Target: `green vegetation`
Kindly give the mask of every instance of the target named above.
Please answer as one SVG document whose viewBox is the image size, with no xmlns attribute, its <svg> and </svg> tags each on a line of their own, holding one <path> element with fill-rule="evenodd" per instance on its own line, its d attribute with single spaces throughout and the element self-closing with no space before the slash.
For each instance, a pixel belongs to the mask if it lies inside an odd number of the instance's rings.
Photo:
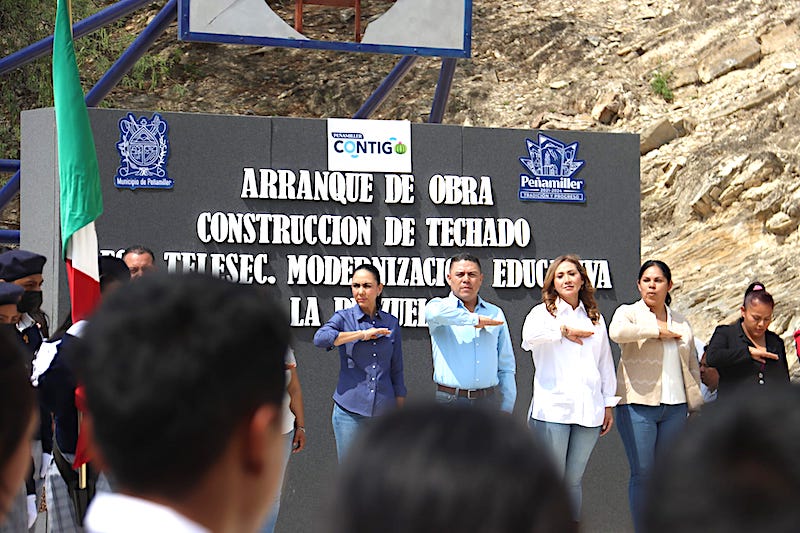
<svg viewBox="0 0 800 533">
<path fill-rule="evenodd" d="M 0 77 L 0 158 L 19 159 L 20 125 L 20 114 L 22 110 L 53 106 L 50 53 Z M 167 0 L 163 0 L 156 5 L 140 9 L 120 21 L 75 40 L 76 54 L 84 91 L 88 92 L 100 78 L 128 47 L 138 34 L 138 29 L 144 26 L 146 15 L 162 8 Z M 55 0 L 0 0 L 0 57 L 4 57 L 52 34 L 54 28 L 56 4 Z M 169 73 L 180 57 L 180 48 L 172 53 L 160 49 L 157 44 L 143 56 L 120 82 L 126 96 L 133 92 L 149 92 L 166 85 Z M 73 21 L 77 22 L 115 3 L 115 0 L 72 0 Z M 116 102 L 113 91 L 99 106 L 124 106 L 123 102 Z M 174 34 L 166 37 L 174 42 Z"/>
<path fill-rule="evenodd" d="M 659 70 L 653 72 L 650 82 L 650 86 L 654 93 L 662 97 L 667 102 L 672 102 L 674 98 L 673 90 L 669 87 L 669 82 L 672 77 L 672 72 L 670 71 L 663 72 Z"/>
</svg>

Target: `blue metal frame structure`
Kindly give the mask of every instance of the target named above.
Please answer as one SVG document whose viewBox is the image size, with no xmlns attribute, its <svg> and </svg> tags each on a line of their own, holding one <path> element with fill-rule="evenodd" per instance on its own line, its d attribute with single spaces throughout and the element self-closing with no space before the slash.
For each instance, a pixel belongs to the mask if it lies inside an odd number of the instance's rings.
<svg viewBox="0 0 800 533">
<path fill-rule="evenodd" d="M 190 31 L 189 24 L 190 0 L 180 0 L 179 9 L 179 37 L 184 40 L 206 42 L 284 47 L 307 49 L 318 49 L 348 52 L 360 52 L 386 54 L 445 57 L 470 57 L 471 41 L 472 0 L 464 0 L 464 31 L 461 48 L 439 48 L 419 46 L 388 45 L 335 41 L 325 41 L 313 39 L 295 39 L 238 35 Z"/>
<path fill-rule="evenodd" d="M 94 107 L 104 98 L 178 16 L 178 0 L 169 0 L 157 15 L 89 92 L 85 99 L 87 106 Z M 416 63 L 418 56 L 403 56 L 352 118 L 361 119 L 369 118 Z M 83 36 L 119 19 L 154 0 L 121 0 L 115 4 L 73 25 L 74 38 Z M 449 96 L 457 58 L 444 57 L 442 63 L 428 123 L 441 123 Z M 0 76 L 52 51 L 53 35 L 0 59 Z M 0 172 L 15 172 L 0 191 L 0 210 L 20 191 L 20 160 L 0 159 Z M 19 230 L 0 229 L 0 243 L 20 243 Z"/>
</svg>

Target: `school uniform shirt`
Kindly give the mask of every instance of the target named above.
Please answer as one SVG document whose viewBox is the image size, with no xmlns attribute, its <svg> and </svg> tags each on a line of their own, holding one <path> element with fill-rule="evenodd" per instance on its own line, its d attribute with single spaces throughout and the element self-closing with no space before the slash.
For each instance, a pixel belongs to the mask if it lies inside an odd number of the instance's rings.
<svg viewBox="0 0 800 533">
<path fill-rule="evenodd" d="M 55 439 L 62 453 L 75 454 L 78 437 L 78 413 L 75 404 L 75 390 L 77 382 L 74 372 L 69 363 L 63 356 L 67 347 L 77 341 L 83 334 L 88 322 L 83 320 L 71 326 L 60 340 L 44 343 L 34 363 L 34 375 L 43 405 L 54 415 Z"/>
<path fill-rule="evenodd" d="M 32 362 L 36 353 L 39 349 L 43 341 L 40 328 L 37 322 L 31 317 L 27 313 L 23 313 L 16 327 L 18 337 L 24 346 L 28 353 L 25 363 L 29 371 L 32 370 Z"/>
<path fill-rule="evenodd" d="M 556 316 L 551 315 L 544 303 L 535 306 L 526 317 L 522 332 L 522 348 L 531 351 L 535 369 L 532 400 L 529 411 L 529 417 L 542 421 L 591 427 L 602 426 L 605 408 L 616 406 L 620 399 L 615 393 L 617 386 L 613 359 L 603 317 L 594 325 L 588 316 L 582 302 L 575 308 L 558 297 L 556 302 Z M 564 337 L 561 332 L 562 325 L 581 330 L 595 332 L 590 336 L 581 339 L 584 344 L 579 344 Z"/>
<path fill-rule="evenodd" d="M 89 506 L 84 523 L 85 533 L 211 533 L 209 530 L 187 518 L 171 508 L 151 501 L 117 493 L 97 493 Z"/>
<path fill-rule="evenodd" d="M 397 406 L 396 398 L 407 396 L 403 373 L 402 345 L 398 318 L 380 309 L 372 316 L 366 315 L 357 304 L 349 308 L 338 311 L 314 334 L 314 345 L 332 351 L 336 339 L 341 332 L 365 330 L 372 328 L 386 328 L 392 331 L 390 335 L 367 340 L 359 340 L 343 344 L 338 347 L 340 359 L 340 372 L 337 387 L 332 399 L 344 410 L 364 416 L 376 416 Z"/>
</svg>

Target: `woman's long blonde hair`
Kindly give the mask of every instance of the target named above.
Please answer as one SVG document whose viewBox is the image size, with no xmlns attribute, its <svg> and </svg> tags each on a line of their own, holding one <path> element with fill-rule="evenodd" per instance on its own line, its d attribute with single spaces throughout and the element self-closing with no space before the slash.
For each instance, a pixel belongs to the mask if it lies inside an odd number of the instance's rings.
<svg viewBox="0 0 800 533">
<path fill-rule="evenodd" d="M 559 297 L 554 286 L 554 282 L 555 272 L 559 265 L 566 261 L 574 264 L 582 278 L 583 284 L 579 292 L 579 299 L 584 305 L 587 314 L 593 324 L 597 324 L 600 318 L 600 314 L 594 296 L 595 289 L 588 277 L 587 273 L 578 256 L 573 254 L 567 254 L 558 257 L 552 262 L 547 271 L 542 289 L 542 300 L 550 314 L 555 317 L 557 309 L 556 305 L 556 301 Z"/>
</svg>

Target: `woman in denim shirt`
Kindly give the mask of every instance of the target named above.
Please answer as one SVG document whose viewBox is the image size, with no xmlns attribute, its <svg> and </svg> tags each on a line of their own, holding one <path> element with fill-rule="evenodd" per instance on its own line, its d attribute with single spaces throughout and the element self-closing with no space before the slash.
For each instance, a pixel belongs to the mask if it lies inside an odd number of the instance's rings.
<svg viewBox="0 0 800 533">
<path fill-rule="evenodd" d="M 351 279 L 351 289 L 356 305 L 336 312 L 314 335 L 314 345 L 329 350 L 339 346 L 340 368 L 338 384 L 333 396 L 334 404 L 332 419 L 338 457 L 340 462 L 361 424 L 370 417 L 379 415 L 397 406 L 401 406 L 407 393 L 403 376 L 402 346 L 398 318 L 380 309 L 382 288 L 379 271 L 372 264 L 363 264 L 356 268 Z"/>
</svg>

